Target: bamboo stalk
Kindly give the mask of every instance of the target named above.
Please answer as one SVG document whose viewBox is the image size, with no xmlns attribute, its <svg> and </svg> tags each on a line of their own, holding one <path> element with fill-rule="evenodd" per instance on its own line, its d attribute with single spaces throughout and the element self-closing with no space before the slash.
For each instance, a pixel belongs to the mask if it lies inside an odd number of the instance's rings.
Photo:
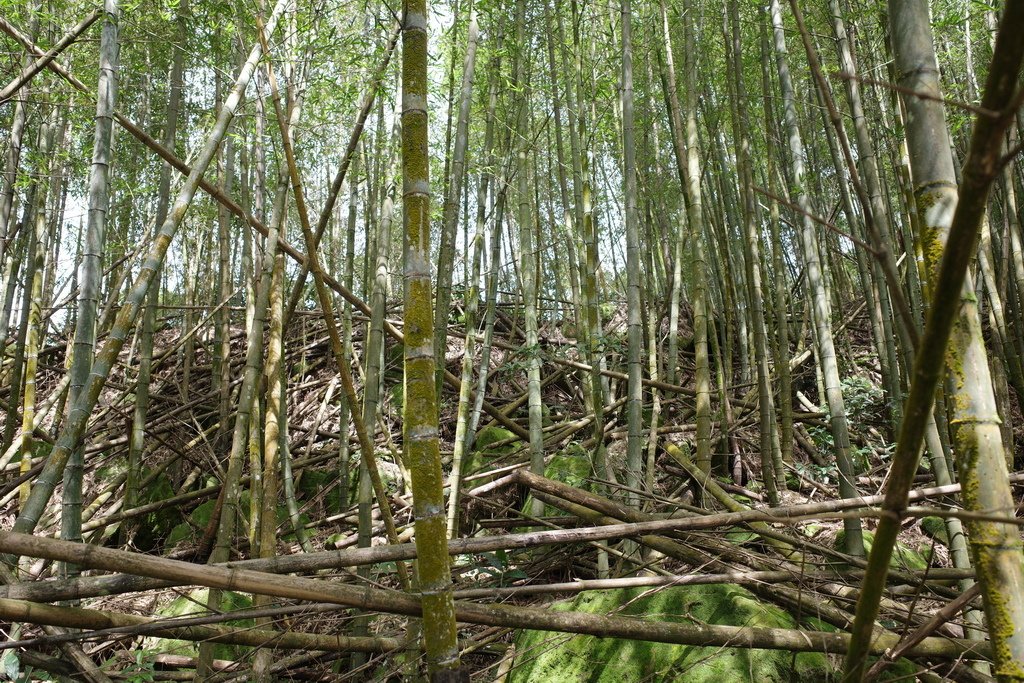
<svg viewBox="0 0 1024 683">
<path fill-rule="evenodd" d="M 911 153 L 918 155 L 915 170 L 921 212 L 927 216 L 928 234 L 922 236 L 928 250 L 942 249 L 927 253 L 937 271 L 933 286 L 933 303 L 915 363 L 912 382 L 883 507 L 887 513 L 880 521 L 857 609 L 850 651 L 846 657 L 844 681 L 862 681 L 879 595 L 907 501 L 906 495 L 917 467 L 922 440 L 941 375 L 946 367 L 958 386 L 956 401 L 958 461 L 966 506 L 986 512 L 1013 507 L 998 426 L 989 416 L 995 413 L 976 304 L 967 272 L 978 242 L 980 221 L 986 207 L 989 190 L 999 171 L 1002 135 L 1014 116 L 1017 78 L 1024 52 L 1024 44 L 1009 35 L 1024 18 L 1024 2 L 1014 0 L 1006 5 L 982 104 L 989 110 L 1002 112 L 998 118 L 977 117 L 957 199 L 948 148 L 935 141 L 937 131 L 946 132 L 943 110 L 917 100 L 908 133 Z M 1006 524 L 968 524 L 991 640 L 995 646 L 997 676 L 1007 680 L 1024 680 L 1024 569 L 1019 532 Z M 915 1 L 891 6 L 896 57 L 901 64 L 935 64 L 926 4 Z M 913 75 L 915 87 L 937 92 L 937 75 L 932 66 Z"/>
</svg>

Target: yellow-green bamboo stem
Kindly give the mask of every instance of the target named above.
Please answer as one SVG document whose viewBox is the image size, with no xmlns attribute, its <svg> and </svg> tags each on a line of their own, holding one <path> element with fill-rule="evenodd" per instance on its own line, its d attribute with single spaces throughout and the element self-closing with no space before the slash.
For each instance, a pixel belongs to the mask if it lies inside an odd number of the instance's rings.
<svg viewBox="0 0 1024 683">
<path fill-rule="evenodd" d="M 428 670 L 434 680 L 459 680 L 460 665 L 454 604 L 447 547 L 442 473 L 438 440 L 438 417 L 435 375 L 430 250 L 430 202 L 427 94 L 428 21 L 426 0 L 403 0 L 402 135 L 403 218 L 406 236 L 405 273 L 405 339 L 404 350 L 405 380 L 403 430 L 406 455 L 411 471 L 416 543 L 418 552 L 417 575 L 422 597 L 423 634 Z"/>
<path fill-rule="evenodd" d="M 931 98 L 906 97 L 907 133 L 918 211 L 924 220 L 923 249 L 932 277 L 932 304 L 924 337 L 915 362 L 913 379 L 884 503 L 887 514 L 880 521 L 858 605 L 843 680 L 858 683 L 863 677 L 880 594 L 918 460 L 925 429 L 942 372 L 946 368 L 952 406 L 955 449 L 965 508 L 990 514 L 1014 509 L 974 288 L 967 271 L 978 243 L 980 223 L 986 208 L 989 190 L 999 171 L 1001 139 L 1015 112 L 1007 110 L 1015 94 L 1024 46 L 1013 33 L 1024 20 L 1024 2 L 1016 0 L 1006 3 L 982 105 L 997 116 L 977 116 L 958 194 L 939 86 L 928 5 L 924 0 L 893 0 L 889 4 L 893 46 L 901 86 L 913 93 L 926 92 Z M 1024 549 L 1015 526 L 974 519 L 967 525 L 999 680 L 1024 681 Z"/>
</svg>

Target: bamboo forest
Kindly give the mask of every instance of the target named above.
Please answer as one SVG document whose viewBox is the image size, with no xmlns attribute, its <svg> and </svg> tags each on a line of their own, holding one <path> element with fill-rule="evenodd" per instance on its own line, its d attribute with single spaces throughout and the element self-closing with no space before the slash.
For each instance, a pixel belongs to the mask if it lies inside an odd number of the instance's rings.
<svg viewBox="0 0 1024 683">
<path fill-rule="evenodd" d="M 0 680 L 106 683 L 323 681 L 560 683 L 902 681 L 1024 681 L 1024 413 L 1024 0 L 0 0 Z"/>
</svg>

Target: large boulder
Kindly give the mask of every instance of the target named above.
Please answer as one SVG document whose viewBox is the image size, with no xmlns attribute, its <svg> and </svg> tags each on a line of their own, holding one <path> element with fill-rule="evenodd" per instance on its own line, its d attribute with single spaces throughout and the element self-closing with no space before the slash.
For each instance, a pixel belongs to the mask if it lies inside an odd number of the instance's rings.
<svg viewBox="0 0 1024 683">
<path fill-rule="evenodd" d="M 577 443 L 572 443 L 551 457 L 545 466 L 544 477 L 580 489 L 588 491 L 592 489 L 592 481 L 595 475 L 592 456 Z M 550 505 L 545 505 L 544 516 L 558 516 L 566 513 Z M 528 496 L 522 509 L 526 512 L 530 511 L 532 503 L 532 496 Z"/>
<path fill-rule="evenodd" d="M 154 616 L 171 619 L 206 614 L 206 605 L 209 599 L 209 588 L 197 588 L 186 594 L 180 595 L 167 604 L 157 609 Z M 198 653 L 198 646 L 197 642 L 149 637 L 144 639 L 142 649 L 152 653 L 162 653 L 195 657 Z M 242 659 L 251 648 L 244 646 L 222 644 L 218 643 L 213 646 L 213 658 L 218 659 L 236 661 Z M 248 596 L 231 591 L 222 591 L 222 604 L 224 611 L 233 611 L 251 608 L 253 604 Z M 225 622 L 225 625 L 251 629 L 255 623 L 251 618 L 241 620 Z"/>
<path fill-rule="evenodd" d="M 890 559 L 890 568 L 906 571 L 924 571 L 929 565 L 929 560 L 921 553 L 912 549 L 902 542 L 897 540 Z M 874 540 L 874 533 L 865 529 L 862 533 L 865 553 L 870 554 Z M 845 549 L 845 530 L 840 530 L 836 535 L 835 545 L 836 549 Z"/>
<path fill-rule="evenodd" d="M 516 657 L 509 683 L 624 683 L 636 681 L 703 683 L 724 683 L 734 681 L 754 681 L 764 683 L 831 681 L 831 668 L 825 655 L 813 653 L 794 654 L 788 651 L 676 645 L 610 638 L 598 638 L 537 631 L 521 631 L 515 637 Z M 571 600 L 552 604 L 549 609 L 604 615 L 629 616 L 673 622 L 791 629 L 797 627 L 793 617 L 779 608 L 759 601 L 754 595 L 737 585 L 680 586 L 660 589 L 640 588 L 582 592 Z"/>
</svg>

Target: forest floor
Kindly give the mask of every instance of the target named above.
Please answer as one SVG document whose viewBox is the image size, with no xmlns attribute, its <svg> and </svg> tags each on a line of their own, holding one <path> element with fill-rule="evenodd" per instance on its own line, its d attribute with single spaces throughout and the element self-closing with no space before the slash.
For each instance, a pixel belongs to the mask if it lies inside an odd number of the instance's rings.
<svg viewBox="0 0 1024 683">
<path fill-rule="evenodd" d="M 210 356 L 199 338 L 194 364 L 186 381 L 175 353 L 155 373 L 143 466 L 149 483 L 139 504 L 158 504 L 143 515 L 118 516 L 132 410 L 132 371 L 115 370 L 87 439 L 85 493 L 87 541 L 201 563 L 208 557 L 215 528 L 219 477 L 229 436 L 217 425 L 217 393 L 211 390 Z M 289 373 L 287 443 L 294 474 L 294 509 L 280 505 L 277 554 L 285 555 L 357 546 L 356 477 L 343 485 L 339 479 L 339 391 L 324 332 L 312 316 L 301 316 L 286 344 Z M 505 475 L 529 462 L 524 442 L 482 415 L 477 451 L 464 478 L 460 537 L 478 537 L 591 524 L 548 504 L 541 520 L 525 520 L 529 487 Z M 516 604 L 541 606 L 579 591 L 559 584 L 598 579 L 599 551 L 589 545 L 566 543 L 542 550 L 494 551 L 454 557 L 453 575 L 456 591 Z M 580 372 L 551 360 L 558 357 L 579 360 L 569 326 L 550 325 L 544 333 L 543 394 L 548 477 L 625 503 L 627 492 L 614 483 L 597 480 L 592 468 L 592 428 L 587 424 L 566 430 L 586 416 Z M 857 318 L 844 336 L 844 391 L 851 423 L 860 494 L 868 496 L 880 493 L 894 445 L 865 318 Z M 820 405 L 812 362 L 803 364 L 794 375 L 796 446 L 783 507 L 839 498 L 828 420 Z M 694 482 L 663 445 L 669 442 L 690 453 L 694 437 L 692 397 L 662 392 L 657 446 L 649 450 L 653 487 L 627 503 L 655 517 L 693 509 Z M 737 381 L 729 393 L 736 409 L 727 435 L 722 435 L 716 413 L 713 444 L 724 473 L 716 479 L 737 505 L 767 509 L 761 478 L 756 402 L 742 403 L 754 386 L 737 363 Z M 181 680 L 195 661 L 195 644 L 128 634 L 86 641 L 84 650 L 127 680 Z M 391 344 L 385 352 L 385 388 L 375 444 L 403 542 L 411 539 L 411 505 L 401 462 L 393 455 L 401 446 L 401 349 Z M 287 675 L 298 680 L 387 679 L 409 667 L 393 654 L 353 660 L 345 653 L 298 656 L 279 650 L 279 657 L 290 657 Z M 168 618 L 205 613 L 203 591 L 169 588 L 86 599 L 82 608 Z M 514 634 L 507 629 L 466 626 L 460 633 L 474 680 L 494 680 L 507 674 L 514 651 L 517 666 L 531 654 L 511 647 Z M 487 397 L 516 423 L 526 427 L 524 362 L 517 352 L 495 348 Z M 937 527 L 912 519 L 900 534 L 897 568 L 921 575 L 950 565 L 949 552 Z M 812 575 L 842 557 L 842 519 L 796 521 L 778 527 L 804 544 L 805 569 Z M 647 549 L 638 554 L 622 543 L 611 543 L 610 576 L 685 576 L 715 572 Z M 755 560 L 736 569 L 747 572 L 771 555 L 771 548 L 753 532 L 714 530 L 675 536 L 675 542 L 705 553 L 724 537 Z M 331 635 L 348 631 L 355 613 L 338 608 L 296 611 L 274 619 L 274 628 Z M 903 585 L 893 587 L 889 608 L 912 616 L 885 616 L 898 631 L 941 606 L 946 598 Z M 40 404 L 46 405 L 60 387 L 68 340 L 51 337 L 40 359 Z M 319 578 L 397 588 L 394 562 L 367 570 L 322 570 Z M 9 529 L 18 511 L 18 459 L 10 460 L 0 495 L 0 528 Z M 625 461 L 625 419 L 618 408 L 607 413 L 606 444 L 613 469 Z M 215 666 L 244 680 L 254 649 L 218 645 Z M 440 416 L 442 456 L 450 460 L 457 396 L 445 391 Z M 252 501 L 245 491 L 240 504 L 241 526 L 231 559 L 248 558 Z M 368 632 L 378 636 L 404 636 L 405 618 L 375 614 Z M 512 349 L 518 344 L 517 323 L 502 311 L 496 331 Z M 22 567 L 24 580 L 53 578 L 55 567 L 40 560 Z M 850 596 L 836 593 L 834 576 L 828 589 L 813 581 L 803 584 L 809 595 L 821 590 L 850 610 Z M 458 374 L 462 350 L 460 335 L 452 334 L 446 362 Z M 244 349 L 243 329 L 235 329 L 231 376 L 237 376 Z M 679 384 L 692 387 L 692 352 L 684 350 Z M 177 330 L 161 330 L 154 356 L 175 346 Z M 55 502 L 38 533 L 56 533 L 60 507 Z M 41 435 L 53 435 L 60 400 L 40 424 Z M 609 405 L 624 394 L 624 380 L 609 380 Z M 1018 433 L 1024 424 L 1015 400 L 1010 423 Z M 950 622 L 940 633 L 961 637 L 963 629 Z M 608 320 L 610 338 L 622 321 L 618 312 Z M 378 517 L 372 543 L 386 544 Z M 922 467 L 917 486 L 930 486 L 931 475 Z M 709 498 L 705 512 L 725 510 L 719 501 Z M 236 610 L 250 607 L 249 597 L 238 594 Z M 361 325 L 356 325 L 355 353 L 361 354 Z M 855 570 L 839 581 L 856 587 Z M 21 639 L 39 634 L 36 627 L 26 626 Z M 37 457 L 47 454 L 46 442 L 36 445 Z M 874 519 L 865 518 L 865 531 L 874 529 Z M 353 438 L 351 461 L 359 455 Z"/>
</svg>

